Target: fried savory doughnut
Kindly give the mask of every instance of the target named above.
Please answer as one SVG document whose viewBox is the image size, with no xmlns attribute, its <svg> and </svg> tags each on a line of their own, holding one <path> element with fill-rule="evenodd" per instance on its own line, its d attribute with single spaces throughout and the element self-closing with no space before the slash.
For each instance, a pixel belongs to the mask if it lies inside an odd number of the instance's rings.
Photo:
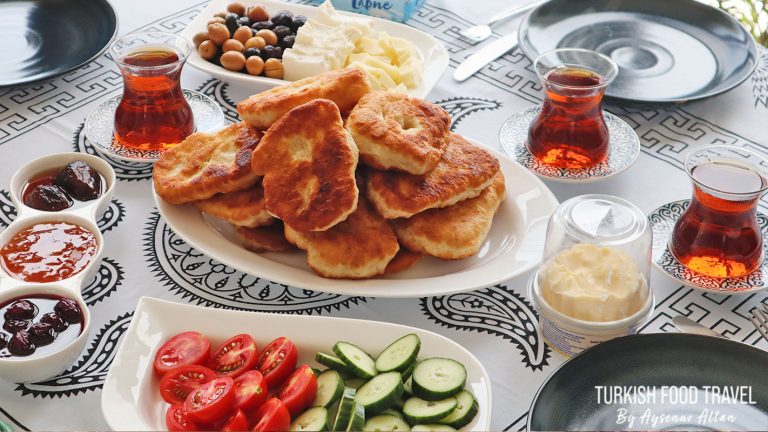
<svg viewBox="0 0 768 432">
<path fill-rule="evenodd" d="M 329 278 L 358 279 L 373 277 L 384 273 L 388 264 L 395 256 L 400 248 L 394 233 L 388 222 L 372 210 L 365 199 L 360 199 L 356 210 L 344 221 L 326 231 L 318 232 L 299 232 L 285 224 L 285 235 L 288 241 L 307 252 L 307 262 L 311 269 L 321 276 Z"/>
<path fill-rule="evenodd" d="M 358 190 L 355 179 L 355 171 L 358 159 L 358 150 L 348 131 L 343 128 L 338 107 L 331 100 L 317 99 L 295 108 L 279 119 L 265 134 L 258 148 L 253 152 L 252 171 L 259 175 L 264 175 L 263 182 L 267 210 L 295 230 L 304 231 L 321 231 L 326 230 L 347 218 L 357 208 Z"/>
<path fill-rule="evenodd" d="M 406 270 L 411 267 L 423 257 L 423 255 L 409 250 L 401 246 L 394 258 L 389 262 L 385 269 L 384 273 L 385 275 L 394 274 Z"/>
<path fill-rule="evenodd" d="M 401 93 L 379 91 L 364 95 L 349 115 L 347 126 L 359 148 L 361 161 L 374 168 L 382 170 L 392 169 L 418 175 L 427 173 L 437 165 L 447 141 L 451 119 L 447 112 L 440 107 L 425 100 L 413 98 Z"/>
<path fill-rule="evenodd" d="M 391 221 L 399 241 L 408 249 L 439 258 L 453 260 L 466 258 L 478 252 L 490 230 L 493 218 L 505 195 L 505 182 L 503 174 L 499 171 L 494 178 L 492 184 L 476 197 L 462 201 L 450 207 L 426 210 L 407 219 L 398 219 Z"/>
<path fill-rule="evenodd" d="M 269 252 L 286 252 L 294 249 L 293 245 L 287 241 L 285 237 L 283 224 L 276 220 L 274 224 L 252 228 L 246 227 L 236 227 L 235 230 L 238 237 L 246 249 L 256 253 Z"/>
<path fill-rule="evenodd" d="M 251 126 L 264 131 L 291 109 L 315 99 L 328 99 L 334 102 L 343 113 L 352 110 L 362 96 L 371 91 L 370 83 L 366 74 L 357 68 L 347 68 L 328 72 L 274 88 L 251 96 L 237 104 L 237 110 L 243 120 Z"/>
<path fill-rule="evenodd" d="M 480 194 L 482 190 L 489 186 L 499 169 L 499 161 L 489 152 L 478 146 L 471 144 L 458 134 L 450 133 L 449 142 L 440 161 L 434 169 L 425 175 L 417 175 L 369 170 L 367 182 L 367 195 L 379 214 L 388 219 L 410 217 L 427 209 L 447 207 L 466 199 L 472 198 Z"/>
<path fill-rule="evenodd" d="M 227 193 L 219 194 L 207 199 L 193 202 L 192 204 L 205 213 L 223 220 L 237 226 L 250 227 L 255 227 L 265 225 L 272 223 L 275 219 L 266 209 L 263 189 L 260 182 L 248 189 Z"/>
<path fill-rule="evenodd" d="M 251 171 L 251 154 L 258 144 L 262 133 L 242 123 L 236 123 L 228 126 L 214 133 L 198 132 L 191 135 L 180 143 L 163 152 L 154 166 L 153 177 L 154 188 L 158 195 L 171 204 L 181 204 L 210 198 L 218 193 L 225 193 L 248 188 L 257 182 L 260 177 Z"/>
</svg>

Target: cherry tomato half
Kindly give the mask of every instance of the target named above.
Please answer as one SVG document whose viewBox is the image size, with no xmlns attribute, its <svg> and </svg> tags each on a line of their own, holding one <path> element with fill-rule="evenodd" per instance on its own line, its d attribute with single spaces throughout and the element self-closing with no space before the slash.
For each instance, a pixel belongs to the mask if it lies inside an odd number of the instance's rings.
<svg viewBox="0 0 768 432">
<path fill-rule="evenodd" d="M 284 337 L 279 337 L 266 346 L 259 356 L 257 363 L 257 367 L 263 375 L 270 389 L 277 389 L 280 385 L 296 367 L 298 356 L 298 350 L 291 341 Z"/>
<path fill-rule="evenodd" d="M 220 431 L 225 432 L 245 431 L 248 430 L 248 419 L 244 412 L 238 409 L 224 425 L 220 429 Z"/>
<path fill-rule="evenodd" d="M 250 411 L 255 410 L 265 402 L 269 396 L 268 387 L 261 373 L 255 370 L 250 370 L 237 377 L 234 381 L 235 387 L 235 400 L 234 404 L 235 408 Z"/>
<path fill-rule="evenodd" d="M 162 345 L 156 354 L 153 365 L 154 369 L 158 374 L 162 375 L 174 368 L 187 365 L 202 365 L 208 360 L 211 350 L 210 343 L 205 336 L 198 332 L 185 332 L 176 335 Z"/>
<path fill-rule="evenodd" d="M 216 374 L 211 370 L 203 366 L 195 365 L 177 367 L 164 374 L 160 382 L 160 394 L 165 401 L 171 404 L 183 404 L 190 392 L 200 387 L 204 384 L 216 378 Z"/>
<path fill-rule="evenodd" d="M 290 414 L 283 402 L 276 398 L 271 398 L 264 403 L 259 409 L 254 416 L 258 420 L 252 431 L 257 432 L 264 432 L 287 431 L 290 426 Z"/>
<path fill-rule="evenodd" d="M 193 421 L 189 419 L 187 414 L 184 410 L 183 405 L 179 404 L 177 405 L 170 405 L 166 413 L 166 426 L 169 431 L 195 431 L 199 430 L 198 426 Z"/>
<path fill-rule="evenodd" d="M 318 386 L 317 379 L 311 368 L 307 365 L 302 365 L 291 374 L 280 391 L 277 396 L 286 406 L 292 416 L 298 415 L 306 408 L 311 405 L 315 398 Z"/>
<path fill-rule="evenodd" d="M 227 340 L 219 346 L 211 356 L 208 366 L 219 376 L 227 376 L 234 378 L 249 370 L 253 369 L 256 363 L 258 356 L 258 352 L 256 343 L 252 337 L 246 334 L 239 334 Z"/>
<path fill-rule="evenodd" d="M 234 397 L 234 381 L 228 377 L 221 377 L 213 380 L 190 392 L 184 403 L 184 408 L 189 417 L 194 421 L 206 424 L 210 424 L 223 419 L 231 413 L 233 407 Z"/>
</svg>

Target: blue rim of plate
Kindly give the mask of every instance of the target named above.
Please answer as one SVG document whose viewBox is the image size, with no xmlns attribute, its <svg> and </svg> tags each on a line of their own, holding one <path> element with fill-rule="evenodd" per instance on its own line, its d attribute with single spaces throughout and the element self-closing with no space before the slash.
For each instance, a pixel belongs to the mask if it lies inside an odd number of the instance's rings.
<svg viewBox="0 0 768 432">
<path fill-rule="evenodd" d="M 606 160 L 590 168 L 578 169 L 570 169 L 554 167 L 542 163 L 531 154 L 526 145 L 527 136 L 531 123 L 540 110 L 540 106 L 532 105 L 512 115 L 502 124 L 499 134 L 499 140 L 502 151 L 532 172 L 543 179 L 566 183 L 588 183 L 602 180 L 618 174 L 622 172 L 634 164 L 640 153 L 640 145 L 639 138 L 633 129 L 625 122 L 618 117 L 606 111 L 602 111 L 609 130 L 610 142 L 609 154 Z"/>
<path fill-rule="evenodd" d="M 99 153 L 115 159 L 132 162 L 155 162 L 160 156 L 163 151 L 155 150 L 142 150 L 119 145 L 114 139 L 114 114 L 123 95 L 118 95 L 103 102 L 90 113 L 85 121 L 84 132 L 86 138 Z M 184 89 L 182 91 L 192 110 L 196 128 L 196 132 L 209 132 L 217 130 L 224 126 L 225 120 L 224 114 L 220 106 L 211 98 L 201 93 L 192 90 Z"/>
<path fill-rule="evenodd" d="M 652 262 L 660 272 L 678 283 L 697 289 L 718 294 L 745 294 L 757 292 L 768 288 L 768 259 L 764 259 L 761 267 L 754 272 L 741 278 L 717 278 L 699 274 L 687 268 L 672 255 L 668 248 L 668 242 L 675 224 L 691 202 L 687 199 L 667 203 L 652 211 L 648 216 L 653 232 Z M 758 223 L 764 239 L 768 240 L 768 215 L 758 212 Z M 768 241 L 763 241 L 763 255 L 768 257 Z"/>
</svg>

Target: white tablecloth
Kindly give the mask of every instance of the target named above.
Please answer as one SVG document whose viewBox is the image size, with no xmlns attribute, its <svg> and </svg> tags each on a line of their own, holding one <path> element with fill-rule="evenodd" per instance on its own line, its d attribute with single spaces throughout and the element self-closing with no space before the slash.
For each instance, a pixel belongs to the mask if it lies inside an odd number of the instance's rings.
<svg viewBox="0 0 768 432">
<path fill-rule="evenodd" d="M 470 293 L 431 298 L 396 300 L 346 297 L 290 288 L 236 272 L 198 253 L 175 235 L 158 215 L 150 191 L 151 166 L 139 164 L 114 163 L 118 178 L 115 199 L 101 224 L 106 244 L 104 260 L 97 279 L 84 290 L 94 320 L 88 346 L 80 359 L 61 376 L 44 382 L 17 384 L 0 381 L 0 420 L 22 430 L 90 430 L 107 428 L 100 413 L 100 389 L 120 339 L 129 324 L 137 299 L 144 295 L 213 307 L 240 305 L 243 309 L 352 317 L 400 323 L 425 328 L 452 338 L 476 354 L 491 375 L 493 391 L 493 430 L 516 430 L 524 428 L 530 403 L 538 387 L 565 358 L 547 348 L 529 324 L 536 318 L 525 291 L 526 276 Z M 648 212 L 665 203 L 690 197 L 690 185 L 681 163 L 689 149 L 712 143 L 725 143 L 768 150 L 768 51 L 763 48 L 758 71 L 736 89 L 708 100 L 681 105 L 606 106 L 636 129 L 643 151 L 635 166 L 608 181 L 586 185 L 547 184 L 561 201 L 585 193 L 607 193 L 624 197 Z M 122 80 L 113 63 L 103 55 L 90 64 L 63 77 L 25 87 L 0 90 L 0 230 L 15 217 L 8 193 L 10 176 L 21 164 L 44 154 L 74 150 L 93 153 L 93 149 L 85 145 L 82 128 L 85 116 L 101 101 L 120 93 Z M 455 131 L 496 148 L 500 123 L 517 110 L 540 102 L 543 94 L 528 58 L 517 48 L 460 85 L 451 78 L 454 67 L 477 48 L 456 38 L 459 29 L 481 21 L 512 2 L 432 0 L 408 23 L 437 37 L 450 51 L 450 67 L 429 97 L 452 113 Z M 766 348 L 746 316 L 758 302 L 768 304 L 766 293 L 738 296 L 709 295 L 670 282 L 654 270 L 651 282 L 658 308 L 642 332 L 675 331 L 670 319 L 681 313 L 734 339 Z M 140 29 L 181 31 L 206 3 L 177 0 L 114 0 L 121 34 Z M 215 98 L 232 119 L 234 103 L 249 95 L 188 67 L 183 72 L 183 87 L 199 90 Z M 498 27 L 496 36 L 516 30 L 516 20 Z M 463 319 L 470 314 L 483 318 L 477 323 Z"/>
</svg>

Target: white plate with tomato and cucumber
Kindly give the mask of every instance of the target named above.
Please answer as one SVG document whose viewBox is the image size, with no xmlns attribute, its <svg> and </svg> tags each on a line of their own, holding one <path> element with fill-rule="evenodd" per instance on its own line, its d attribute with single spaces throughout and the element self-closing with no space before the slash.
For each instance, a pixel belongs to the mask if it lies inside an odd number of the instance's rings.
<svg viewBox="0 0 768 432">
<path fill-rule="evenodd" d="M 327 430 L 360 431 L 376 430 L 421 431 L 490 430 L 491 394 L 490 380 L 484 368 L 470 352 L 449 339 L 425 330 L 382 322 L 315 316 L 282 315 L 206 308 L 143 297 L 139 301 L 131 324 L 118 350 L 103 387 L 101 412 L 112 430 Z"/>
</svg>

